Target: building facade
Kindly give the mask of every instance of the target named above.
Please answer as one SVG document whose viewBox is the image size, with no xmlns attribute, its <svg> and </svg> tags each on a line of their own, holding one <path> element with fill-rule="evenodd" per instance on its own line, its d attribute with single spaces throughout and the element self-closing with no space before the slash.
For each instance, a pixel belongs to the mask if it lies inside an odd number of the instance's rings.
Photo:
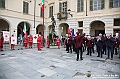
<svg viewBox="0 0 120 79">
<path fill-rule="evenodd" d="M 56 31 L 58 36 L 64 35 L 68 33 L 67 32 L 68 28 L 71 28 L 75 30 L 75 32 L 79 30 L 81 33 L 83 32 L 87 34 L 88 35 L 92 35 L 94 36 L 99 34 L 100 33 L 104 34 L 105 33 L 110 33 L 115 34 L 116 32 L 120 32 L 120 0 L 45 0 L 44 21 L 44 34 L 45 38 L 50 32 L 51 34 L 52 28 L 51 17 L 54 16 L 56 23 L 55 31 Z M 23 27 L 25 22 L 27 26 L 27 33 L 33 35 L 43 31 L 43 21 L 42 14 L 41 10 L 42 0 L 0 0 L 0 31 L 4 31 L 5 30 L 10 31 L 11 36 L 13 34 L 17 37 L 20 35 L 18 34 L 23 34 Z"/>
</svg>

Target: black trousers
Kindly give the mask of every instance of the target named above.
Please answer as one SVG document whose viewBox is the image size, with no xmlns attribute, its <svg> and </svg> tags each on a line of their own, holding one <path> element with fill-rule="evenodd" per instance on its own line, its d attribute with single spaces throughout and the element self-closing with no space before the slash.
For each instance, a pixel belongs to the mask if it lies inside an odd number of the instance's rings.
<svg viewBox="0 0 120 79">
<path fill-rule="evenodd" d="M 79 57 L 79 50 L 80 52 L 80 57 L 82 60 L 83 50 L 82 52 L 82 47 L 78 47 L 80 48 L 76 48 L 77 58 L 78 61 Z"/>
<path fill-rule="evenodd" d="M 103 45 L 103 54 L 107 55 L 106 54 L 106 45 Z M 104 52 L 105 52 L 105 53 L 104 54 Z"/>
<path fill-rule="evenodd" d="M 67 50 L 69 53 L 69 47 L 72 54 L 72 51 L 71 44 L 67 44 Z"/>
<path fill-rule="evenodd" d="M 91 51 L 92 47 L 88 47 L 87 50 L 88 53 L 87 54 L 91 56 L 92 51 L 91 53 Z"/>
<path fill-rule="evenodd" d="M 118 54 L 117 49 L 117 47 L 114 47 L 114 51 L 115 53 L 113 54 L 117 55 Z"/>
</svg>

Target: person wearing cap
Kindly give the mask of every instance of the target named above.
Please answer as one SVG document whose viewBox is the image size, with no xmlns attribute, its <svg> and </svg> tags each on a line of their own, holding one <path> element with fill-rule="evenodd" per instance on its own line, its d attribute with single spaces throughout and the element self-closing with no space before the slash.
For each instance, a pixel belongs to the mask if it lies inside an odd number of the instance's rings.
<svg viewBox="0 0 120 79">
<path fill-rule="evenodd" d="M 106 40 L 107 38 L 105 33 L 103 36 L 104 40 L 103 45 L 103 54 L 107 55 L 106 54 Z"/>
<path fill-rule="evenodd" d="M 72 54 L 72 47 L 71 49 L 72 42 L 72 38 L 71 34 L 68 34 L 67 38 L 66 36 L 66 41 L 65 41 L 67 53 L 69 53 L 69 47 Z"/>
<path fill-rule="evenodd" d="M 102 36 L 101 32 L 97 38 L 97 44 L 98 48 L 97 46 L 98 56 L 96 57 L 101 57 L 102 59 L 102 52 L 104 39 Z"/>
<path fill-rule="evenodd" d="M 112 50 L 115 50 L 115 53 L 113 54 L 117 55 L 118 54 L 117 50 L 119 46 L 118 42 L 118 38 L 116 38 L 116 35 L 113 35 L 114 39 L 114 49 Z"/>
<path fill-rule="evenodd" d="M 77 55 L 77 59 L 76 59 L 78 62 L 79 58 L 79 50 L 80 52 L 80 59 L 83 60 L 82 53 L 83 55 L 82 46 L 82 39 L 85 35 L 86 34 L 80 35 L 80 33 L 78 32 L 76 32 L 77 36 L 76 35 L 74 41 L 75 39 L 75 47 Z"/>
<path fill-rule="evenodd" d="M 91 52 L 92 48 L 93 40 L 91 36 L 88 36 L 86 40 L 87 52 L 88 53 L 85 55 L 90 55 L 91 57 L 92 52 L 92 50 Z"/>
<path fill-rule="evenodd" d="M 113 55 L 114 49 L 113 51 L 114 46 L 114 42 L 115 40 L 112 36 L 112 34 L 110 34 L 107 38 L 107 46 L 108 54 L 106 59 L 109 59 L 110 52 L 111 54 L 111 60 L 113 60 Z"/>
</svg>

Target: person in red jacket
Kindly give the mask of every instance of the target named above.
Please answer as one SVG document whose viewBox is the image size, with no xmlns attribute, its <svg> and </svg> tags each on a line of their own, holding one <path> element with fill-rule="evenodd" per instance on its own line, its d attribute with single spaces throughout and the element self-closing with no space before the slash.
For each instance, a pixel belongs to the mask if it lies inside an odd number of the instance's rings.
<svg viewBox="0 0 120 79">
<path fill-rule="evenodd" d="M 47 48 L 51 47 L 50 46 L 50 42 L 49 37 L 48 35 L 46 40 L 47 44 Z"/>
<path fill-rule="evenodd" d="M 32 48 L 33 40 L 33 36 L 31 35 L 27 38 L 29 38 L 29 48 Z"/>
<path fill-rule="evenodd" d="M 42 38 L 41 40 L 41 35 L 38 34 L 37 43 L 38 50 L 41 50 L 41 44 Z"/>
<path fill-rule="evenodd" d="M 57 35 L 55 39 L 58 47 L 58 49 L 60 49 L 60 41 Z"/>
<path fill-rule="evenodd" d="M 119 46 L 118 41 L 118 37 L 117 39 L 115 34 L 114 36 L 114 40 L 115 38 L 114 43 L 114 47 L 115 53 L 113 54 L 117 55 L 118 54 L 117 49 Z"/>
<path fill-rule="evenodd" d="M 79 50 L 80 52 L 80 57 L 82 61 L 83 59 L 82 54 L 83 56 L 82 45 L 82 41 L 81 43 L 83 36 L 84 38 L 85 34 L 80 35 L 80 33 L 78 32 L 76 32 L 77 36 L 75 36 L 75 47 L 77 55 L 77 59 L 76 59 L 78 62 L 79 58 Z"/>
<path fill-rule="evenodd" d="M 4 41 L 3 34 L 4 33 L 0 32 L 0 51 L 3 51 L 3 45 Z"/>
<path fill-rule="evenodd" d="M 72 38 L 71 34 L 67 34 L 69 35 L 67 36 L 65 41 L 66 49 L 68 52 L 66 53 L 69 53 L 69 47 L 72 54 L 72 47 L 71 49 L 72 42 Z"/>
<path fill-rule="evenodd" d="M 14 48 L 15 44 L 13 43 L 15 40 L 14 36 L 13 34 L 10 38 L 11 48 L 11 50 L 16 50 Z"/>
<path fill-rule="evenodd" d="M 27 47 L 28 43 L 28 37 L 26 33 L 24 36 L 24 46 L 26 50 L 28 46 Z"/>
<path fill-rule="evenodd" d="M 90 55 L 91 57 L 92 52 L 91 51 L 93 42 L 93 38 L 92 40 L 91 36 L 88 36 L 86 40 L 87 52 L 86 56 L 87 55 Z"/>
</svg>

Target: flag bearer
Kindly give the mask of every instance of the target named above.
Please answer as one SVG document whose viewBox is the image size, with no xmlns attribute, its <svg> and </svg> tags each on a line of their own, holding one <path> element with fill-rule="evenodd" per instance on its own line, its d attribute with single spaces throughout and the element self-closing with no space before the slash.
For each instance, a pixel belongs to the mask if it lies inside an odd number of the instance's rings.
<svg viewBox="0 0 120 79">
<path fill-rule="evenodd" d="M 38 50 L 41 50 L 41 44 L 42 38 L 41 40 L 41 35 L 38 34 L 37 43 Z"/>
</svg>

